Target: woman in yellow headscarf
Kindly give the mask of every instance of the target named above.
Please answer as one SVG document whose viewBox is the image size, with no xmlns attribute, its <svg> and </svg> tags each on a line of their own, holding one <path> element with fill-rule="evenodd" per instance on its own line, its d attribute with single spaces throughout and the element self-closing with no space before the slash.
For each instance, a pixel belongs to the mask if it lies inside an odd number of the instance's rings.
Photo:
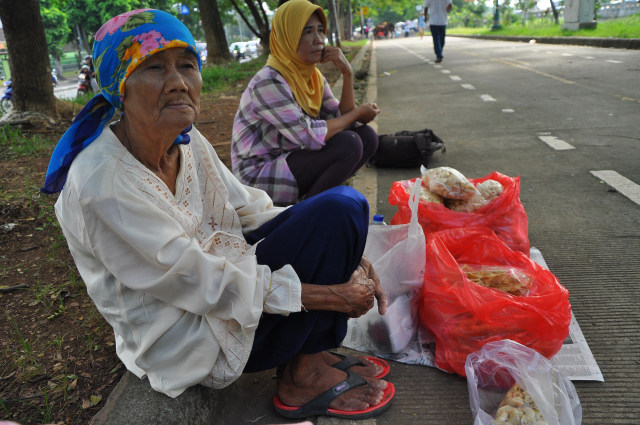
<svg viewBox="0 0 640 425">
<path fill-rule="evenodd" d="M 244 92 L 234 121 L 231 153 L 233 173 L 244 183 L 265 190 L 277 204 L 291 204 L 341 184 L 367 162 L 377 149 L 378 136 L 368 124 L 380 112 L 375 103 L 366 103 L 356 107 L 351 66 L 339 48 L 325 45 L 326 18 L 321 7 L 306 0 L 289 0 L 278 8 L 273 19 L 270 40 L 271 53 L 265 67 L 256 74 Z M 326 80 L 315 64 L 332 62 L 342 72 L 343 86 L 340 102 L 334 97 Z"/>
</svg>

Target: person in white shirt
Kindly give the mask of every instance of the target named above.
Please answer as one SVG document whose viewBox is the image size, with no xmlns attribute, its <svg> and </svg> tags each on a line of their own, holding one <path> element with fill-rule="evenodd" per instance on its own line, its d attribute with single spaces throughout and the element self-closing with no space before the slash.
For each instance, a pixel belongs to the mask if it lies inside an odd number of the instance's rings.
<svg viewBox="0 0 640 425">
<path fill-rule="evenodd" d="M 448 22 L 448 14 L 452 8 L 452 0 L 424 0 L 424 14 L 428 17 L 428 21 L 432 37 L 434 50 L 436 57 L 435 63 L 441 63 L 443 59 L 443 49 L 445 44 L 446 26 Z"/>
<path fill-rule="evenodd" d="M 142 9 L 122 14 L 106 22 L 96 34 L 93 54 L 100 91 L 82 110 L 54 149 L 42 192 L 60 194 L 54 208 L 72 255 L 92 300 L 114 331 L 117 354 L 130 372 L 149 379 L 151 387 L 173 397 L 198 384 L 222 389 L 244 373 L 278 367 L 277 410 L 290 418 L 321 414 L 356 418 L 375 415 L 389 407 L 395 388 L 381 378 L 388 364 L 374 357 L 346 357 L 326 351 L 339 346 L 346 333 L 346 319 L 364 314 L 377 302 L 382 315 L 387 305 L 377 275 L 363 254 L 367 234 L 369 209 L 365 198 L 351 187 L 339 186 L 289 208 L 275 207 L 265 191 L 242 185 L 220 161 L 210 143 L 193 126 L 200 109 L 201 63 L 192 35 L 178 19 L 160 10 Z M 119 121 L 111 122 L 116 109 L 122 111 Z"/>
</svg>

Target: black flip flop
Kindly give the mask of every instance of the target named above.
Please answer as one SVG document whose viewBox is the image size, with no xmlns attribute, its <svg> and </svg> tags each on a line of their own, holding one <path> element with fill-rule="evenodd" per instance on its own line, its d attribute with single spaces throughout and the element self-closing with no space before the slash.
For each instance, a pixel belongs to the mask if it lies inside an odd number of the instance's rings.
<svg viewBox="0 0 640 425">
<path fill-rule="evenodd" d="M 347 372 L 350 367 L 355 366 L 367 366 L 360 358 L 332 351 L 329 351 L 329 353 L 343 359 L 331 366 L 342 371 Z M 364 356 L 368 361 L 382 368 L 382 371 L 373 378 L 377 379 L 381 379 L 390 373 L 390 365 L 384 360 L 376 357 L 368 356 Z"/>
<path fill-rule="evenodd" d="M 367 384 L 367 382 L 362 376 L 347 370 L 347 379 L 334 386 L 306 404 L 299 407 L 293 407 L 284 405 L 276 394 L 273 399 L 274 408 L 276 412 L 285 417 L 297 419 L 313 416 L 326 416 L 350 419 L 363 419 L 376 416 L 388 409 L 395 394 L 395 388 L 392 383 L 388 383 L 381 402 L 364 410 L 358 411 L 345 411 L 336 409 L 332 409 L 328 407 L 332 401 L 349 390 Z"/>
</svg>

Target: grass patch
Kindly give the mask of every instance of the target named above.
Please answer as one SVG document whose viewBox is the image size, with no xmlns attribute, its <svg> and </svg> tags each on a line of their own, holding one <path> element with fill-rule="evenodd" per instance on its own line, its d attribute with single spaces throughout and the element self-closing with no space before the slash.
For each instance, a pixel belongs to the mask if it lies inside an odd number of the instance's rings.
<svg viewBox="0 0 640 425">
<path fill-rule="evenodd" d="M 13 157 L 30 156 L 43 151 L 50 149 L 50 142 L 36 134 L 29 136 L 24 135 L 20 130 L 7 125 L 0 127 L 0 154 L 6 157 Z"/>
<path fill-rule="evenodd" d="M 241 63 L 235 61 L 220 65 L 205 66 L 202 70 L 202 74 L 203 84 L 202 91 L 215 93 L 224 91 L 251 78 L 261 68 L 265 65 L 268 56 L 264 55 L 247 62 Z"/>
<path fill-rule="evenodd" d="M 368 40 L 367 38 L 359 40 L 353 41 L 342 41 L 342 43 L 340 43 L 344 46 L 355 47 L 361 47 L 367 44 Z"/>
<path fill-rule="evenodd" d="M 598 21 L 596 29 L 583 29 L 576 31 L 563 30 L 562 23 L 557 25 L 545 22 L 536 21 L 528 23 L 524 26 L 518 23 L 507 26 L 503 24 L 503 28 L 495 31 L 485 27 L 479 28 L 465 28 L 461 27 L 447 28 L 447 32 L 451 34 L 464 35 L 485 35 L 508 36 L 543 37 L 564 37 L 568 36 L 577 37 L 618 38 L 640 38 L 640 13 L 628 17 L 617 19 Z"/>
</svg>

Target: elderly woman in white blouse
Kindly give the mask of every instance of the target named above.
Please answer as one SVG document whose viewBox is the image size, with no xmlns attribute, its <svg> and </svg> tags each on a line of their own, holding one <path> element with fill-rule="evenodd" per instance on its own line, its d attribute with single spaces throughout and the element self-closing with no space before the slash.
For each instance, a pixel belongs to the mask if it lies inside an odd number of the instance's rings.
<svg viewBox="0 0 640 425">
<path fill-rule="evenodd" d="M 157 10 L 142 9 L 122 14 L 108 21 L 96 34 L 93 54 L 100 91 L 81 112 L 55 148 L 42 192 L 61 193 L 54 209 L 86 288 L 101 314 L 114 329 L 117 354 L 129 370 L 140 377 L 147 377 L 152 387 L 174 398 L 197 383 L 221 389 L 244 373 L 278 367 L 278 390 L 273 403 L 284 416 L 299 417 L 321 414 L 352 417 L 373 416 L 386 408 L 393 395 L 393 385 L 380 379 L 389 369 L 384 361 L 371 357 L 346 357 L 330 353 L 344 339 L 347 318 L 362 315 L 372 307 L 376 297 L 382 314 L 386 304 L 376 273 L 362 255 L 367 234 L 368 205 L 362 194 L 342 186 L 287 209 L 275 207 L 264 191 L 242 185 L 221 162 L 210 144 L 192 125 L 198 116 L 201 84 L 200 61 L 191 34 L 174 16 Z M 120 120 L 110 123 L 116 109 L 121 111 Z"/>
</svg>

